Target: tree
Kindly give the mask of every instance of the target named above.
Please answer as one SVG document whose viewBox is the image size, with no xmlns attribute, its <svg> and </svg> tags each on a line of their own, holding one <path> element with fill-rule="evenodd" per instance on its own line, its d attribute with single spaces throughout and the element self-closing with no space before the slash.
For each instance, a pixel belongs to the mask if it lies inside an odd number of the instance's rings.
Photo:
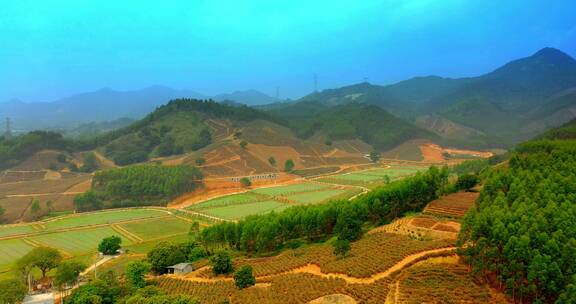
<svg viewBox="0 0 576 304">
<path fill-rule="evenodd" d="M 98 169 L 99 165 L 96 157 L 94 153 L 92 152 L 88 152 L 83 155 L 83 164 L 81 168 L 80 167 L 80 171 L 85 172 L 92 172 Z"/>
<path fill-rule="evenodd" d="M 42 278 L 45 278 L 48 271 L 55 268 L 59 265 L 62 260 L 61 254 L 55 249 L 47 247 L 36 247 L 17 261 L 17 268 L 20 270 L 24 277 L 26 277 L 32 268 L 37 267 L 42 273 Z"/>
<path fill-rule="evenodd" d="M 295 164 L 294 164 L 293 160 L 289 159 L 285 161 L 284 170 L 286 172 L 291 172 L 294 168 Z"/>
<path fill-rule="evenodd" d="M 54 279 L 54 283 L 61 291 L 67 285 L 74 285 L 77 281 L 80 273 L 86 269 L 86 265 L 76 261 L 71 260 L 69 261 L 63 261 L 57 268 L 56 273 Z"/>
<path fill-rule="evenodd" d="M 272 156 L 271 155 L 268 159 L 268 163 L 269 162 L 271 166 L 276 166 L 276 162 L 277 163 L 275 158 Z"/>
<path fill-rule="evenodd" d="M 58 154 L 56 158 L 57 158 L 58 162 L 62 163 L 66 163 L 67 159 L 66 155 L 61 153 L 59 154 Z"/>
<path fill-rule="evenodd" d="M 81 194 L 76 195 L 74 198 L 74 203 L 75 211 L 80 212 L 96 210 L 102 209 L 103 203 L 101 199 L 94 190 L 89 190 Z"/>
<path fill-rule="evenodd" d="M 371 151 L 373 152 L 370 152 L 369 156 L 370 160 L 374 163 L 377 163 L 380 159 L 381 158 L 380 153 L 376 151 Z"/>
<path fill-rule="evenodd" d="M 1 205 L 0 207 L 0 218 L 1 218 L 3 214 L 4 216 L 5 210 Z"/>
<path fill-rule="evenodd" d="M 234 277 L 235 285 L 240 289 L 242 289 L 255 285 L 256 281 L 254 276 L 253 274 L 252 267 L 249 265 L 244 265 L 238 270 L 234 273 Z"/>
<path fill-rule="evenodd" d="M 206 160 L 204 158 L 200 157 L 201 158 L 197 158 L 195 161 L 196 165 L 199 166 L 204 166 L 202 165 L 206 164 Z"/>
<path fill-rule="evenodd" d="M 162 274 L 166 272 L 166 267 L 174 265 L 180 263 L 185 262 L 187 258 L 186 255 L 179 246 L 168 242 L 159 242 L 153 249 L 148 252 L 147 256 L 148 260 L 151 265 L 151 270 L 158 274 Z"/>
<path fill-rule="evenodd" d="M 0 303 L 20 303 L 25 298 L 27 291 L 26 285 L 19 280 L 13 279 L 4 280 L 0 281 Z"/>
<path fill-rule="evenodd" d="M 188 234 L 190 235 L 188 236 L 196 236 L 200 231 L 200 225 L 198 221 L 194 221 L 191 226 Z"/>
<path fill-rule="evenodd" d="M 228 251 L 223 250 L 218 252 L 210 258 L 210 260 L 214 274 L 227 274 L 232 272 L 233 270 L 232 260 L 230 255 Z"/>
<path fill-rule="evenodd" d="M 242 149 L 246 149 L 246 147 L 248 144 L 249 143 L 243 140 L 240 142 L 240 146 Z"/>
<path fill-rule="evenodd" d="M 243 187 L 250 187 L 252 184 L 249 178 L 245 177 L 244 177 L 240 179 L 240 183 L 241 183 Z"/>
<path fill-rule="evenodd" d="M 467 174 L 459 176 L 456 182 L 456 188 L 460 190 L 464 190 L 468 191 L 478 184 L 480 180 L 478 176 L 474 174 Z"/>
<path fill-rule="evenodd" d="M 351 248 L 350 241 L 343 239 L 337 238 L 333 243 L 334 254 L 339 257 L 344 257 L 347 255 Z"/>
<path fill-rule="evenodd" d="M 149 272 L 151 268 L 150 264 L 142 261 L 135 261 L 128 264 L 126 268 L 126 279 L 130 286 L 137 288 L 143 288 L 146 284 L 145 278 L 145 274 Z"/>
<path fill-rule="evenodd" d="M 39 213 L 41 210 L 40 201 L 34 198 L 31 201 L 31 213 L 35 215 Z"/>
<path fill-rule="evenodd" d="M 122 239 L 118 236 L 111 236 L 103 239 L 98 246 L 98 251 L 105 255 L 115 255 L 121 247 Z"/>
</svg>

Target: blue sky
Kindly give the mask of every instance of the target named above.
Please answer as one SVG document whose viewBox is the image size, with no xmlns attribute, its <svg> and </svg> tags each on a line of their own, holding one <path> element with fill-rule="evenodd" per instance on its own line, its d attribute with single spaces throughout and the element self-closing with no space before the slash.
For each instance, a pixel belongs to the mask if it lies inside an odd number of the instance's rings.
<svg viewBox="0 0 576 304">
<path fill-rule="evenodd" d="M 46 101 L 72 94 L 107 87 L 122 90 L 135 89 L 151 85 L 163 85 L 211 94 L 253 88 L 272 95 L 279 85 L 282 97 L 299 97 L 312 91 L 312 73 L 318 73 L 320 89 L 356 83 L 367 77 L 372 83 L 385 84 L 420 75 L 437 75 L 449 77 L 471 76 L 487 72 L 510 60 L 528 55 L 545 46 L 555 47 L 576 56 L 576 2 L 572 0 L 347 0 L 277 0 L 232 1 L 224 0 L 151 1 L 63 0 L 1 0 L 0 5 L 0 100 L 19 98 L 28 101 Z"/>
</svg>

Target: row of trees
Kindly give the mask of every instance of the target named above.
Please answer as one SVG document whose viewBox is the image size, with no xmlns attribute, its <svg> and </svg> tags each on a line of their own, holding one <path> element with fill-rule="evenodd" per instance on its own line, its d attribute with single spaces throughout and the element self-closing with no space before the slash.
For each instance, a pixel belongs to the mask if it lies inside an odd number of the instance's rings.
<svg viewBox="0 0 576 304">
<path fill-rule="evenodd" d="M 459 238 L 462 253 L 478 278 L 495 283 L 503 288 L 516 300 L 540 303 L 576 303 L 576 152 L 576 141 L 534 141 L 519 146 L 510 159 L 508 168 L 501 167 L 492 169 L 487 176 L 477 209 L 471 210 L 464 220 Z"/>
<path fill-rule="evenodd" d="M 92 183 L 92 189 L 75 197 L 74 202 L 77 211 L 84 211 L 97 210 L 106 207 L 124 207 L 157 204 L 164 204 L 173 198 L 184 193 L 194 191 L 203 176 L 197 168 L 185 165 L 173 166 L 143 165 L 127 167 L 100 171 L 95 174 Z"/>
<path fill-rule="evenodd" d="M 64 139 L 61 134 L 49 131 L 33 131 L 26 134 L 9 138 L 0 136 L 0 169 L 8 168 L 15 165 L 39 151 L 45 149 L 51 149 L 66 150 L 72 148 L 72 143 L 69 141 Z"/>
<path fill-rule="evenodd" d="M 433 167 L 427 171 L 401 181 L 394 182 L 384 187 L 378 188 L 351 201 L 343 200 L 333 201 L 326 204 L 294 207 L 279 213 L 273 213 L 249 217 L 237 223 L 223 223 L 206 228 L 200 232 L 198 239 L 208 251 L 225 246 L 247 252 L 271 252 L 296 239 L 302 239 L 313 241 L 336 235 L 339 239 L 351 241 L 357 239 L 362 233 L 362 229 L 365 224 L 378 224 L 385 223 L 408 211 L 417 211 L 422 209 L 427 203 L 436 198 L 447 186 L 447 168 L 441 169 Z"/>
</svg>

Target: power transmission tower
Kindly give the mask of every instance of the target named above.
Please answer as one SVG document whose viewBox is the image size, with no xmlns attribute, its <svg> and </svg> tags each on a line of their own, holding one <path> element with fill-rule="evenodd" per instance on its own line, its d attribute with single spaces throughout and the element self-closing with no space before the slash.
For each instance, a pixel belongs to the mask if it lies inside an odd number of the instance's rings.
<svg viewBox="0 0 576 304">
<path fill-rule="evenodd" d="M 6 138 L 10 138 L 12 134 L 11 127 L 11 121 L 9 117 L 7 117 L 6 120 L 6 125 L 5 136 Z"/>
</svg>

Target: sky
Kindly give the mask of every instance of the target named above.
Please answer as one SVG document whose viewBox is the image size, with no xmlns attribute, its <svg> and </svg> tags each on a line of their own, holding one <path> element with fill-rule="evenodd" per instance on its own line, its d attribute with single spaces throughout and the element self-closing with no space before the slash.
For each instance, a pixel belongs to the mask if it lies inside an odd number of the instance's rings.
<svg viewBox="0 0 576 304">
<path fill-rule="evenodd" d="M 161 1 L 55 0 L 0 0 L 0 101 L 17 98 L 27 101 L 49 101 L 62 97 L 105 87 L 120 90 L 131 90 L 153 85 L 161 85 L 192 90 L 210 95 L 238 90 L 256 89 L 273 96 L 278 86 L 281 98 L 298 98 L 313 91 L 313 74 L 317 73 L 319 90 L 361 82 L 366 78 L 373 84 L 388 84 L 416 76 L 437 75 L 448 77 L 473 76 L 488 72 L 511 60 L 529 55 L 544 47 L 556 47 L 576 57 L 576 1 L 570 0 L 254 0 L 165 0 Z"/>
</svg>

